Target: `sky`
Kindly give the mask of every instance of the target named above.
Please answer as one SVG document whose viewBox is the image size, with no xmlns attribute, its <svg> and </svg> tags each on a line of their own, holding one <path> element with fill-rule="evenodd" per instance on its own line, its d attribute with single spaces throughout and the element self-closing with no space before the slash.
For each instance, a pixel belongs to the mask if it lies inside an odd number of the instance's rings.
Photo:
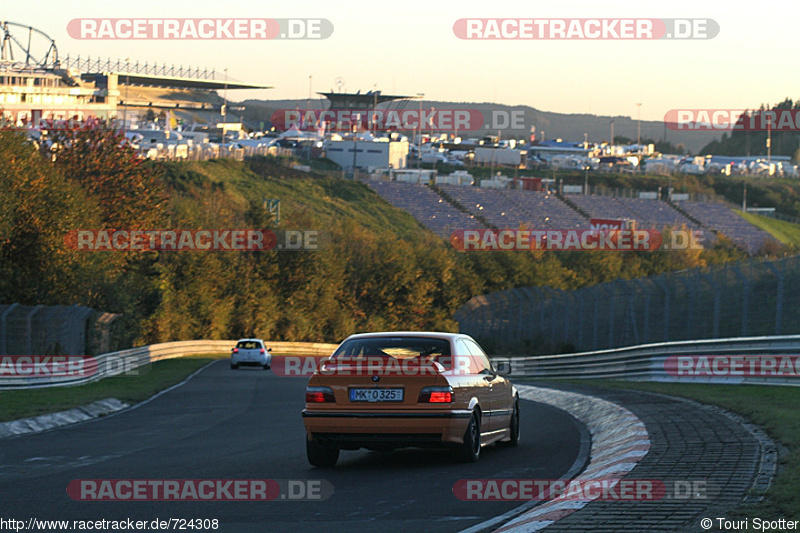
<svg viewBox="0 0 800 533">
<path fill-rule="evenodd" d="M 426 100 L 528 105 L 543 111 L 632 117 L 660 121 L 670 109 L 748 109 L 800 97 L 800 71 L 795 64 L 800 4 L 767 0 L 760 2 L 694 0 L 665 2 L 596 0 L 590 1 L 543 2 L 535 0 L 366 2 L 350 0 L 237 1 L 223 4 L 217 0 L 111 2 L 104 0 L 13 2 L 2 0 L 2 18 L 35 27 L 55 39 L 60 56 L 97 56 L 228 70 L 229 79 L 274 87 L 268 90 L 228 91 L 230 100 L 307 98 L 310 92 L 338 90 L 337 78 L 346 92 L 380 90 L 386 93 L 412 95 L 424 92 Z M 96 40 L 75 38 L 66 30 L 70 20 L 94 18 L 299 18 L 328 19 L 334 28 L 330 38 L 319 40 Z M 464 40 L 456 36 L 453 23 L 462 18 L 570 19 L 579 18 L 714 19 L 720 31 L 713 39 L 667 40 Z"/>
</svg>

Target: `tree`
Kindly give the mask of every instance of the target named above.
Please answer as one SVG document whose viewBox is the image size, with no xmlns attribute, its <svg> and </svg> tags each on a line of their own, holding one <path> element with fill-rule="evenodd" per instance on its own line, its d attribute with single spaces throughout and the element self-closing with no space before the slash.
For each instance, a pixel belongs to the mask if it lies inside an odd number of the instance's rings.
<svg viewBox="0 0 800 533">
<path fill-rule="evenodd" d="M 0 202 L 4 206 L 0 213 L 0 293 L 6 303 L 15 302 L 26 304 L 81 304 L 90 306 L 97 303 L 111 281 L 107 275 L 114 258 L 76 251 L 67 246 L 65 239 L 69 231 L 84 226 L 90 227 L 99 224 L 100 208 L 77 184 L 69 182 L 38 154 L 36 148 L 23 134 L 7 131 L 0 133 Z"/>
<path fill-rule="evenodd" d="M 60 129 L 49 132 L 49 143 L 42 145 L 42 150 L 52 157 L 54 166 L 70 181 L 79 184 L 88 195 L 97 200 L 102 210 L 102 221 L 108 228 L 145 229 L 155 229 L 163 218 L 166 200 L 160 172 L 156 166 L 140 157 L 127 141 L 122 131 L 117 129 L 114 124 L 100 121 L 91 121 L 74 129 Z"/>
</svg>

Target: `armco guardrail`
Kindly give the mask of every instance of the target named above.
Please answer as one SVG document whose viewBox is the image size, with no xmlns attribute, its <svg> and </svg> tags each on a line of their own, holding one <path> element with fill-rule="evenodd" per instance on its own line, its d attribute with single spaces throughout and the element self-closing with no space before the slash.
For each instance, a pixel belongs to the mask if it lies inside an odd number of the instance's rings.
<svg viewBox="0 0 800 533">
<path fill-rule="evenodd" d="M 493 357 L 494 364 L 511 377 L 528 377 L 562 379 L 617 379 L 641 381 L 672 381 L 704 383 L 800 385 L 800 359 L 794 359 L 794 376 L 775 368 L 773 375 L 738 375 L 732 372 L 725 375 L 690 376 L 674 376 L 667 372 L 665 364 L 668 357 L 678 355 L 691 356 L 800 355 L 800 335 L 785 335 L 671 342 L 633 346 L 609 350 L 559 355 L 522 357 Z M 162 343 L 95 356 L 96 370 L 86 375 L 56 377 L 52 376 L 11 376 L 0 371 L 0 390 L 27 389 L 88 383 L 141 368 L 153 362 L 178 357 L 212 353 L 227 353 L 236 341 L 230 340 L 201 340 Z M 329 355 L 338 345 L 322 343 L 267 342 L 273 353 L 292 355 Z"/>
<path fill-rule="evenodd" d="M 182 341 L 156 344 L 109 353 L 86 358 L 85 372 L 77 372 L 72 376 L 22 375 L 8 375 L 14 372 L 2 372 L 4 362 L 0 361 L 0 390 L 25 389 L 84 384 L 139 369 L 153 362 L 173 358 L 203 354 L 226 353 L 236 344 L 236 340 L 200 340 L 196 341 Z M 299 355 L 330 355 L 335 349 L 337 344 L 292 342 L 264 342 L 276 354 Z M 0 360 L 5 357 L 20 357 L 18 356 L 0 356 Z"/>
<path fill-rule="evenodd" d="M 520 357 L 493 357 L 494 364 L 504 373 L 514 377 L 529 377 L 559 379 L 616 379 L 638 381 L 665 381 L 702 383 L 800 385 L 800 358 L 787 358 L 782 364 L 793 364 L 791 369 L 775 364 L 755 372 L 744 363 L 735 368 L 729 366 L 730 356 L 754 356 L 748 361 L 756 361 L 759 356 L 788 356 L 800 356 L 800 335 L 786 335 L 685 341 L 650 344 L 598 351 L 559 355 Z M 694 372 L 699 375 L 676 376 L 667 371 L 666 363 L 669 356 L 728 356 L 728 362 L 717 357 L 715 362 L 711 360 L 708 372 Z"/>
</svg>

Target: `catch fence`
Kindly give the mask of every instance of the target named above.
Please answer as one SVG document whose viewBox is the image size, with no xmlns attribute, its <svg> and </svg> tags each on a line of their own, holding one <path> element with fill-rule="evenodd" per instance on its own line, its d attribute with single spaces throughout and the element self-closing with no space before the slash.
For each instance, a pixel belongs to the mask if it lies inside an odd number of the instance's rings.
<svg viewBox="0 0 800 533">
<path fill-rule="evenodd" d="M 493 353 L 527 355 L 592 351 L 659 342 L 791 334 L 800 332 L 800 256 L 773 261 L 751 261 L 630 280 L 618 280 L 569 291 L 540 287 L 517 288 L 474 297 L 458 310 L 454 317 L 459 322 L 460 331 L 473 336 Z"/>
</svg>

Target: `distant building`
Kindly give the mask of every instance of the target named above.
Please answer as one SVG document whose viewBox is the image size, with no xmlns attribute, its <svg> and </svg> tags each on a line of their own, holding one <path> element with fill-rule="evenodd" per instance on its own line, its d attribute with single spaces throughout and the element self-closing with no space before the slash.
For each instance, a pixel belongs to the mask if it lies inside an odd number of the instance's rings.
<svg viewBox="0 0 800 533">
<path fill-rule="evenodd" d="M 200 109 L 215 110 L 223 123 L 225 109 L 209 103 L 177 102 L 152 102 L 136 96 L 141 90 L 131 89 L 147 87 L 171 90 L 213 90 L 267 88 L 222 79 L 218 72 L 180 67 L 116 60 L 60 59 L 54 41 L 41 31 L 11 22 L 2 22 L 0 26 L 2 45 L 0 49 L 0 108 L 5 126 L 35 127 L 46 121 L 85 120 L 91 118 L 118 119 L 128 112 L 134 113 L 148 109 Z M 29 33 L 43 43 L 44 54 L 38 54 L 31 44 Z M 24 31 L 25 39 L 14 33 Z M 25 58 L 24 62 L 13 58 Z"/>
<path fill-rule="evenodd" d="M 354 168 L 365 169 L 373 168 L 378 169 L 402 169 L 406 167 L 409 145 L 407 141 L 376 142 L 372 141 L 334 140 L 328 140 L 325 144 L 325 151 L 326 157 L 340 166 L 344 169 L 350 169 Z"/>
<path fill-rule="evenodd" d="M 108 119 L 116 114 L 118 92 L 115 87 L 111 90 L 95 88 L 93 84 L 81 83 L 77 71 L 59 70 L 48 70 L 11 64 L 0 65 L 0 106 L 4 123 L 11 126 L 24 127 L 30 124 L 36 124 L 43 120 L 82 120 L 92 117 Z"/>
<path fill-rule="evenodd" d="M 550 140 L 528 146 L 528 153 L 533 156 L 545 161 L 550 161 L 553 157 L 558 155 L 569 156 L 590 157 L 595 151 L 593 147 L 589 148 L 585 143 L 579 142 L 565 142 L 560 139 L 555 140 Z"/>
</svg>

